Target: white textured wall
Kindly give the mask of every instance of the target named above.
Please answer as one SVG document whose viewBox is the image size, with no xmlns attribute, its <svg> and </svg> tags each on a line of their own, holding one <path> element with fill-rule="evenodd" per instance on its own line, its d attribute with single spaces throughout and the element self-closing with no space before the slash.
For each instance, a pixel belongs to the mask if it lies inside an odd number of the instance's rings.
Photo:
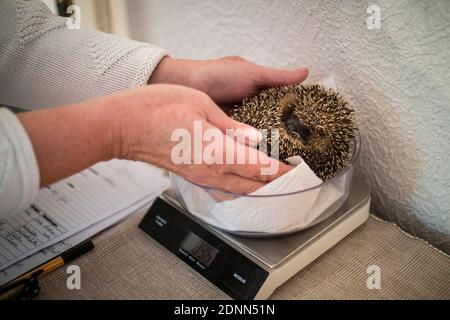
<svg viewBox="0 0 450 320">
<path fill-rule="evenodd" d="M 450 1 L 320 1 L 251 1 L 229 0 L 215 1 L 133 0 L 128 3 L 131 20 L 131 36 L 137 39 L 151 42 L 169 50 L 173 56 L 199 59 L 233 55 L 239 55 L 261 64 L 283 67 L 308 66 L 313 77 L 323 73 L 333 73 L 342 93 L 352 101 L 357 111 L 363 138 L 363 147 L 359 169 L 367 178 L 373 189 L 373 211 L 385 218 L 395 221 L 411 233 L 424 237 L 446 251 L 450 251 L 450 64 Z M 377 4 L 381 9 L 381 30 L 368 30 L 366 24 L 368 4 Z"/>
</svg>

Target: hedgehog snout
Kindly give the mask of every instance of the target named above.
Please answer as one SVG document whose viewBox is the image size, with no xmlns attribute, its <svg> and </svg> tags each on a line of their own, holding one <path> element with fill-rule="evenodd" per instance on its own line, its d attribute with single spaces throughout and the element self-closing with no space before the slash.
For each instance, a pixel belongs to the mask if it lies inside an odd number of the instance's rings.
<svg viewBox="0 0 450 320">
<path fill-rule="evenodd" d="M 305 142 L 307 142 L 310 138 L 312 134 L 312 132 L 311 128 L 306 125 L 302 120 L 296 119 L 294 117 L 290 117 L 284 123 L 287 130 L 291 133 L 300 138 Z"/>
<path fill-rule="evenodd" d="M 284 126 L 289 133 L 302 141 L 303 144 L 307 144 L 312 134 L 311 128 L 302 120 L 297 117 L 294 113 L 291 108 L 286 108 L 282 119 Z"/>
</svg>

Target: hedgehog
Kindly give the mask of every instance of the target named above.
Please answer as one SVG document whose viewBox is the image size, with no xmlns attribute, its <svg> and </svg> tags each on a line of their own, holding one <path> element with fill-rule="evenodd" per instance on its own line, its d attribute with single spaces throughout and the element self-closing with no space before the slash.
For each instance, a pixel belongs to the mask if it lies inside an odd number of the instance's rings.
<svg viewBox="0 0 450 320">
<path fill-rule="evenodd" d="M 286 159 L 292 156 L 300 156 L 316 174 L 319 178 L 325 181 L 337 175 L 348 163 L 351 156 L 351 148 L 354 140 L 356 127 L 354 116 L 354 111 L 346 100 L 337 92 L 317 84 L 308 85 L 292 85 L 265 89 L 255 96 L 244 100 L 241 105 L 236 105 L 231 112 L 231 117 L 238 121 L 252 126 L 260 130 L 265 129 L 279 129 L 279 152 L 278 156 L 281 161 L 287 163 Z M 270 151 L 271 139 L 269 133 L 267 141 L 267 154 L 273 156 Z"/>
</svg>

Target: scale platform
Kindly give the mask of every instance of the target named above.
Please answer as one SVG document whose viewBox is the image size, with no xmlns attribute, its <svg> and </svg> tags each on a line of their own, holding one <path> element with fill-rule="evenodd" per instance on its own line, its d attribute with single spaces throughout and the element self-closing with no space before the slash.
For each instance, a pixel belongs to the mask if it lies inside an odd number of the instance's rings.
<svg viewBox="0 0 450 320">
<path fill-rule="evenodd" d="M 360 180 L 355 178 L 352 182 L 349 197 L 340 209 L 330 217 L 311 228 L 288 235 L 270 238 L 253 238 L 234 235 L 217 229 L 208 225 L 192 215 L 183 208 L 170 191 L 164 192 L 162 196 L 156 199 L 139 225 L 140 228 L 207 279 L 234 299 L 266 299 L 281 285 L 367 220 L 369 214 L 370 198 L 369 188 Z"/>
</svg>

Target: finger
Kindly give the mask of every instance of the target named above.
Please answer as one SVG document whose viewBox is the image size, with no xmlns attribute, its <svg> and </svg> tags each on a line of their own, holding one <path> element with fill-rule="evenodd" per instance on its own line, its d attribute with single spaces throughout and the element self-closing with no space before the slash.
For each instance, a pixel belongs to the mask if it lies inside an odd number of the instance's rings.
<svg viewBox="0 0 450 320">
<path fill-rule="evenodd" d="M 267 182 L 274 180 L 294 167 L 285 164 L 268 156 L 264 153 L 250 146 L 240 143 L 233 137 L 222 135 L 221 131 L 210 123 L 205 124 L 206 129 L 204 135 L 208 137 L 207 129 L 216 130 L 220 135 L 213 139 L 211 143 L 207 144 L 202 152 L 202 159 L 208 164 L 217 166 L 217 171 L 223 174 L 232 173 L 254 181 Z M 221 140 L 219 144 L 216 139 Z"/>
<path fill-rule="evenodd" d="M 258 86 L 263 87 L 272 87 L 288 85 L 293 84 L 298 84 L 304 81 L 307 77 L 309 72 L 307 68 L 300 68 L 293 70 L 287 70 L 272 68 L 260 67 L 259 76 L 257 82 Z"/>
<path fill-rule="evenodd" d="M 236 174 L 243 177 L 257 181 L 266 182 L 272 181 L 292 169 L 293 167 L 285 164 L 277 160 L 270 157 L 264 153 L 254 148 L 240 144 L 226 136 L 225 140 L 224 151 L 226 161 L 225 164 L 225 171 L 227 172 Z"/>
<path fill-rule="evenodd" d="M 255 128 L 251 126 L 241 123 L 227 116 L 218 106 L 214 105 L 207 113 L 207 119 L 212 126 L 219 128 L 222 132 L 226 134 L 230 133 L 233 137 L 237 138 L 240 143 L 247 144 L 253 146 L 257 145 L 261 139 L 261 135 L 259 131 Z"/>
</svg>

